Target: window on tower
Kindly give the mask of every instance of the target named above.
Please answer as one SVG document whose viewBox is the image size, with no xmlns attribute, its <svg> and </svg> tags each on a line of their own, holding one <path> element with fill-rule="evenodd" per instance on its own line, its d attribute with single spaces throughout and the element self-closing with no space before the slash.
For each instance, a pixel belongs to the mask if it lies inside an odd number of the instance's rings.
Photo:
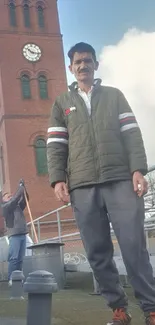
<svg viewBox="0 0 155 325">
<path fill-rule="evenodd" d="M 31 92 L 30 81 L 30 77 L 27 75 L 25 74 L 21 76 L 21 87 L 23 99 L 30 99 L 31 97 Z"/>
<path fill-rule="evenodd" d="M 40 28 L 44 28 L 45 27 L 44 14 L 44 10 L 42 6 L 40 4 L 37 8 L 38 20 L 38 24 Z"/>
<path fill-rule="evenodd" d="M 39 92 L 41 100 L 42 99 L 48 99 L 48 90 L 47 79 L 45 75 L 40 75 L 38 78 Z"/>
<path fill-rule="evenodd" d="M 35 154 L 36 162 L 36 166 L 37 174 L 40 175 L 46 175 L 48 173 L 47 164 L 47 159 L 46 146 L 46 142 L 44 138 L 40 137 L 38 138 L 37 138 L 34 144 Z"/>
<path fill-rule="evenodd" d="M 11 26 L 16 27 L 17 26 L 16 15 L 16 7 L 14 3 L 12 2 L 10 2 L 9 5 L 9 9 L 10 23 Z"/>
<path fill-rule="evenodd" d="M 28 4 L 24 4 L 23 9 L 24 23 L 25 27 L 28 28 L 31 26 L 30 17 L 30 9 Z"/>
</svg>

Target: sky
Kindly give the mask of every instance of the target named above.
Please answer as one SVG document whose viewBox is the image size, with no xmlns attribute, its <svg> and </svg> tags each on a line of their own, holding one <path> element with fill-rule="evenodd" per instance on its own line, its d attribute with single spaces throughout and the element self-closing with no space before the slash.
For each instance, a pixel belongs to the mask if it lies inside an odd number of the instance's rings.
<svg viewBox="0 0 155 325">
<path fill-rule="evenodd" d="M 68 69 L 69 62 L 67 57 L 67 53 L 71 46 L 80 41 L 88 42 L 95 48 L 100 65 L 96 76 L 101 78 L 104 85 L 108 85 L 116 87 L 122 90 L 133 110 L 135 114 L 141 129 L 148 159 L 149 165 L 155 165 L 155 0 L 67 0 L 58 0 L 58 5 L 60 25 L 63 36 L 64 51 L 68 83 L 72 82 L 73 78 Z"/>
</svg>

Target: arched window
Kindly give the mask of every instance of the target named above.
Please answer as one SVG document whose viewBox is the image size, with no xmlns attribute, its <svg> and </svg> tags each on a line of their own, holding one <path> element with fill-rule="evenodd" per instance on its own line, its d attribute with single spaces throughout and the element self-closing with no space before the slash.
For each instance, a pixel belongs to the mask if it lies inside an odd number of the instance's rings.
<svg viewBox="0 0 155 325">
<path fill-rule="evenodd" d="M 21 85 L 22 95 L 24 99 L 30 99 L 31 97 L 31 92 L 30 81 L 30 77 L 27 75 L 25 74 L 21 76 Z"/>
<path fill-rule="evenodd" d="M 42 138 L 37 138 L 37 141 L 36 139 L 34 147 L 35 149 L 36 164 L 37 174 L 40 175 L 46 175 L 48 171 L 47 166 L 47 162 L 46 145 L 46 141 Z"/>
<path fill-rule="evenodd" d="M 14 27 L 17 26 L 16 15 L 16 7 L 14 3 L 12 2 L 10 2 L 9 5 L 9 13 L 10 21 L 10 25 Z"/>
<path fill-rule="evenodd" d="M 29 28 L 31 26 L 30 17 L 30 9 L 28 4 L 24 4 L 23 9 L 24 23 L 25 27 Z"/>
<path fill-rule="evenodd" d="M 44 28 L 45 27 L 44 14 L 44 10 L 42 6 L 40 4 L 37 8 L 38 20 L 38 24 L 40 28 Z"/>
<path fill-rule="evenodd" d="M 48 93 L 47 80 L 46 76 L 42 75 L 41 74 L 38 78 L 39 90 L 40 98 L 43 99 L 47 99 L 48 97 Z"/>
</svg>

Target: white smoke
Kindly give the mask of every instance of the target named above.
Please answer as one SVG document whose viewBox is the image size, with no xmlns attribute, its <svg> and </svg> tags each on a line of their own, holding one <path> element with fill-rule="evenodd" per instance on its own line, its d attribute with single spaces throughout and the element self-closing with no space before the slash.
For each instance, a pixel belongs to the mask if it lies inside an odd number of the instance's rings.
<svg viewBox="0 0 155 325">
<path fill-rule="evenodd" d="M 102 79 L 104 84 L 114 86 L 123 91 L 137 118 L 142 132 L 148 159 L 149 165 L 155 165 L 155 32 L 151 32 L 149 33 L 135 29 L 130 29 L 117 44 L 104 47 L 100 56 L 100 62 L 99 75 Z"/>
</svg>

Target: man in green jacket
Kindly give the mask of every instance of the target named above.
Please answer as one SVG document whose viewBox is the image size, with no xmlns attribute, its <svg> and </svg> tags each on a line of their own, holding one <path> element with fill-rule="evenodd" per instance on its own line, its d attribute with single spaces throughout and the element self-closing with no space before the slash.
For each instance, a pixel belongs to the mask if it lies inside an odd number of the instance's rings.
<svg viewBox="0 0 155 325">
<path fill-rule="evenodd" d="M 48 130 L 47 151 L 49 175 L 51 185 L 54 189 L 58 200 L 64 202 L 71 202 L 84 246 L 91 266 L 102 293 L 113 311 L 113 318 L 110 325 L 127 325 L 131 323 L 131 317 L 128 311 L 128 300 L 120 283 L 117 269 L 113 259 L 113 247 L 110 232 L 110 222 L 111 222 L 117 238 L 130 281 L 132 285 L 137 299 L 138 299 L 145 316 L 146 324 L 151 325 L 155 324 L 155 288 L 152 269 L 147 251 L 144 230 L 144 201 L 143 196 L 147 191 L 147 183 L 144 177 L 147 173 L 147 161 L 140 129 L 133 113 L 123 94 L 116 88 L 101 86 L 101 80 L 94 80 L 94 73 L 98 68 L 95 50 L 87 43 L 77 43 L 68 53 L 70 60 L 70 70 L 74 75 L 77 81 L 70 86 L 70 90 L 57 98 L 53 106 Z"/>
</svg>

